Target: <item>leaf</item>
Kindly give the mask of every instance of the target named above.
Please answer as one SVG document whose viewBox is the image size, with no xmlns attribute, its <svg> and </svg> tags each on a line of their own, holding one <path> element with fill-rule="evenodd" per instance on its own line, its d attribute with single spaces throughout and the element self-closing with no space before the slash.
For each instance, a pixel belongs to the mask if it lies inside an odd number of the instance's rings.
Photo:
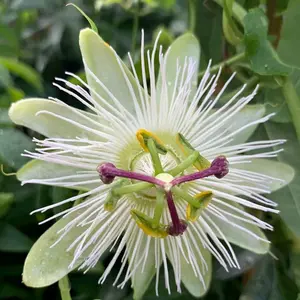
<svg viewBox="0 0 300 300">
<path fill-rule="evenodd" d="M 33 244 L 31 240 L 24 234 L 10 224 L 4 222 L 0 222 L 0 251 L 9 252 L 27 252 Z"/>
<path fill-rule="evenodd" d="M 28 136 L 21 132 L 13 128 L 5 128 L 0 130 L 0 160 L 5 164 L 13 168 L 13 169 L 17 169 L 21 167 L 25 163 L 28 161 L 28 158 L 21 156 L 21 154 L 25 149 L 30 151 L 34 149 L 34 145 Z"/>
<path fill-rule="evenodd" d="M 286 224 L 293 232 L 296 236 L 300 237 L 300 229 L 299 225 L 300 219 L 300 172 L 299 174 L 300 166 L 299 154 L 300 152 L 300 146 L 299 142 L 296 137 L 295 132 L 291 124 L 278 124 L 269 122 L 264 124 L 265 129 L 269 139 L 276 139 L 284 137 L 287 139 L 286 143 L 284 145 L 284 151 L 278 154 L 278 160 L 286 162 L 292 166 L 295 171 L 295 175 L 293 180 L 287 187 L 276 192 L 272 194 L 272 200 L 279 204 L 280 216 L 284 220 Z"/>
<path fill-rule="evenodd" d="M 261 75 L 279 75 L 286 76 L 290 74 L 292 70 L 292 68 L 281 61 L 278 55 L 267 38 L 268 22 L 266 17 L 261 9 L 255 8 L 256 9 L 251 9 L 244 19 L 244 26 L 245 32 L 244 41 L 246 48 L 246 53 L 250 61 L 253 71 Z"/>
<path fill-rule="evenodd" d="M 39 91 L 43 91 L 43 87 L 41 79 L 39 74 L 31 67 L 22 62 L 19 61 L 12 58 L 4 57 L 0 57 L 0 64 L 1 64 L 8 70 L 13 74 L 20 77 L 25 81 L 30 84 L 34 87 Z"/>
<path fill-rule="evenodd" d="M 291 280 L 287 275 L 279 273 L 276 269 L 275 263 L 273 258 L 269 256 L 265 256 L 265 258 L 257 264 L 253 274 L 247 284 L 239 300 L 287 300 L 296 299 L 297 295 L 297 290 L 295 286 Z"/>
<path fill-rule="evenodd" d="M 0 64 L 0 87 L 6 87 L 12 84 L 12 80 L 8 71 L 4 66 Z"/>
<path fill-rule="evenodd" d="M 11 207 L 14 201 L 14 197 L 13 193 L 2 193 L 1 191 L 0 196 L 0 218 L 4 217 L 7 214 Z"/>
<path fill-rule="evenodd" d="M 9 126 L 13 124 L 11 120 L 8 115 L 8 109 L 2 108 L 0 108 L 0 125 L 3 126 Z M 1 102 L 1 98 L 0 100 Z"/>
<path fill-rule="evenodd" d="M 296 0 L 289 0 L 287 9 L 283 15 L 283 23 L 280 35 L 280 40 L 278 46 L 278 52 L 283 61 L 288 64 L 296 67 L 300 68 L 300 55 L 295 54 L 300 52 L 300 42 L 297 28 L 299 28 L 300 24 L 300 2 Z"/>
</svg>

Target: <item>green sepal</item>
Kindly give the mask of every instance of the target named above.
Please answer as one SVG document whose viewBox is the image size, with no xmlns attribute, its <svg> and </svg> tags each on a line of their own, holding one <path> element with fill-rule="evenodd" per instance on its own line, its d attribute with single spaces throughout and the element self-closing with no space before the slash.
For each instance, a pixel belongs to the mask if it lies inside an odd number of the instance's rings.
<svg viewBox="0 0 300 300">
<path fill-rule="evenodd" d="M 182 151 L 186 156 L 190 156 L 191 155 L 196 151 L 193 147 L 181 133 L 178 133 L 176 137 L 177 144 L 178 144 Z M 210 162 L 199 153 L 199 155 L 197 159 L 194 163 L 194 167 L 201 171 L 210 167 Z"/>
</svg>

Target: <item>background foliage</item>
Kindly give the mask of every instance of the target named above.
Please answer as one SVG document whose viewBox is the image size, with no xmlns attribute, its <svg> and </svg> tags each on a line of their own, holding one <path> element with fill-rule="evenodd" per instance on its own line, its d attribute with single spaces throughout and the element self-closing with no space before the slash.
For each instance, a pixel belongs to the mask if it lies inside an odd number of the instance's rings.
<svg viewBox="0 0 300 300">
<path fill-rule="evenodd" d="M 190 30 L 199 38 L 201 45 L 201 71 L 211 57 L 215 65 L 224 67 L 220 88 L 231 73 L 236 70 L 237 76 L 231 88 L 221 101 L 225 103 L 229 96 L 244 83 L 248 83 L 248 90 L 258 83 L 261 87 L 255 102 L 264 104 L 268 111 L 277 113 L 270 122 L 259 127 L 253 138 L 275 139 L 286 138 L 285 151 L 279 154 L 278 160 L 291 164 L 296 169 L 296 176 L 289 186 L 272 194 L 271 198 L 279 203 L 280 216 L 260 215 L 275 226 L 275 231 L 269 235 L 273 245 L 272 252 L 278 259 L 269 255 L 261 256 L 245 250 L 236 249 L 242 270 L 233 270 L 227 273 L 216 262 L 211 289 L 204 299 L 225 300 L 300 300 L 300 150 L 299 140 L 300 136 L 300 42 L 299 37 L 300 15 L 300 0 L 192 0 L 188 1 L 160 0 L 81 0 L 74 2 L 94 20 L 102 36 L 123 56 L 129 51 L 133 51 L 137 69 L 140 63 L 138 55 L 141 28 L 145 28 L 147 48 L 151 49 L 156 34 L 160 28 L 163 32 L 160 42 L 166 48 L 177 35 Z M 24 149 L 30 150 L 34 148 L 31 138 L 36 134 L 23 128 L 16 128 L 8 118 L 7 111 L 11 103 L 30 96 L 53 96 L 73 105 L 72 99 L 53 87 L 54 76 L 65 77 L 64 71 L 72 71 L 84 77 L 78 43 L 78 30 L 89 25 L 74 7 L 66 6 L 65 0 L 1 0 L 0 6 L 0 161 L 6 173 L 13 173 L 28 160 L 20 155 Z M 60 299 L 57 285 L 41 289 L 26 288 L 21 282 L 21 274 L 26 254 L 34 242 L 50 225 L 36 226 L 46 215 L 29 215 L 30 211 L 68 197 L 73 192 L 62 188 L 34 185 L 21 187 L 15 176 L 0 175 L 0 299 Z M 122 290 L 111 287 L 114 271 L 103 286 L 96 284 L 111 254 L 107 254 L 95 269 L 86 275 L 74 271 L 70 276 L 73 300 L 96 299 L 133 299 L 130 284 Z M 154 290 L 151 286 L 143 299 L 193 299 L 188 293 L 167 295 L 161 280 L 160 297 L 156 298 Z"/>
</svg>

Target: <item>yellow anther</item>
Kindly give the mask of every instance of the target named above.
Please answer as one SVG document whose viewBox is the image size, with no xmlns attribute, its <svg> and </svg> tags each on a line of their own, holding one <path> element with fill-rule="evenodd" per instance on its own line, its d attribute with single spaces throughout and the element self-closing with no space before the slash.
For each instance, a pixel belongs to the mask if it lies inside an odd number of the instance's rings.
<svg viewBox="0 0 300 300">
<path fill-rule="evenodd" d="M 186 216 L 187 220 L 194 222 L 198 219 L 201 213 L 209 204 L 212 199 L 213 194 L 212 193 L 211 191 L 205 191 L 195 195 L 194 198 L 198 201 L 199 205 L 198 207 L 195 207 L 189 204 L 188 205 L 186 211 Z"/>
<path fill-rule="evenodd" d="M 185 138 L 181 133 L 178 133 L 176 136 L 176 141 L 179 147 L 183 153 L 187 156 L 191 155 L 194 151 L 196 151 L 192 146 Z M 200 171 L 204 170 L 210 167 L 211 163 L 199 153 L 199 157 L 197 159 L 194 163 L 194 167 L 198 169 Z"/>
<path fill-rule="evenodd" d="M 167 153 L 167 149 L 164 146 L 162 142 L 157 136 L 150 132 L 144 129 L 140 129 L 136 132 L 136 136 L 141 146 L 144 150 L 144 151 L 149 152 L 147 145 L 147 142 L 149 138 L 152 138 L 155 143 L 157 150 L 160 154 L 165 154 Z"/>
<path fill-rule="evenodd" d="M 131 214 L 133 218 L 136 222 L 139 227 L 144 231 L 144 233 L 150 236 L 158 238 L 164 238 L 168 236 L 167 228 L 168 227 L 160 223 L 158 225 L 154 225 L 154 224 L 153 220 L 146 215 L 132 208 L 131 213 Z"/>
</svg>

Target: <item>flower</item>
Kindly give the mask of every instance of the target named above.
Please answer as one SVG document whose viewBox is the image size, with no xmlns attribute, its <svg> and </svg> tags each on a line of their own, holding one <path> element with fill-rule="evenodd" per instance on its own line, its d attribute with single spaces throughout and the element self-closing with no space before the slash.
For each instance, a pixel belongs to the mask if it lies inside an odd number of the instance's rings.
<svg viewBox="0 0 300 300">
<path fill-rule="evenodd" d="M 46 139 L 33 139 L 37 146 L 35 152 L 25 151 L 24 156 L 34 159 L 18 171 L 17 176 L 23 183 L 35 183 L 73 188 L 84 192 L 65 200 L 39 209 L 33 212 L 44 212 L 67 203 L 75 205 L 41 222 L 63 217 L 40 237 L 31 250 L 25 262 L 23 279 L 26 284 L 35 287 L 48 285 L 56 281 L 76 267 L 87 271 L 95 266 L 105 251 L 116 249 L 99 282 L 104 282 L 117 260 L 121 258 L 121 267 L 114 284 L 123 287 L 131 278 L 135 299 L 141 298 L 152 279 L 156 274 L 156 289 L 158 293 L 158 280 L 162 264 L 166 288 L 170 291 L 168 259 L 172 266 L 177 290 L 181 292 L 181 281 L 193 296 L 199 297 L 207 291 L 211 277 L 211 257 L 214 256 L 225 269 L 240 266 L 230 243 L 258 253 L 268 253 L 269 242 L 261 229 L 272 230 L 272 226 L 249 212 L 249 208 L 254 210 L 277 213 L 276 204 L 263 195 L 281 187 L 293 178 L 293 170 L 287 165 L 269 160 L 280 151 L 271 148 L 282 144 L 284 140 L 245 142 L 259 124 L 267 121 L 272 115 L 264 116 L 265 110 L 262 105 L 248 105 L 256 94 L 257 88 L 249 96 L 241 97 L 244 88 L 217 110 L 219 101 L 232 76 L 216 96 L 217 82 L 221 71 L 216 75 L 211 75 L 208 68 L 198 85 L 197 74 L 199 59 L 199 45 L 192 33 L 178 37 L 164 55 L 156 40 L 153 51 L 144 53 L 144 37 L 141 44 L 142 87 L 130 55 L 131 73 L 112 48 L 90 29 L 83 29 L 80 34 L 80 45 L 87 77 L 87 84 L 74 74 L 66 73 L 79 80 L 82 86 L 76 85 L 59 77 L 54 85 L 86 106 L 87 111 L 79 110 L 57 99 L 26 99 L 13 104 L 9 112 L 11 119 L 17 124 L 28 127 L 46 136 Z M 158 54 L 160 70 L 156 77 L 155 58 Z"/>
</svg>

